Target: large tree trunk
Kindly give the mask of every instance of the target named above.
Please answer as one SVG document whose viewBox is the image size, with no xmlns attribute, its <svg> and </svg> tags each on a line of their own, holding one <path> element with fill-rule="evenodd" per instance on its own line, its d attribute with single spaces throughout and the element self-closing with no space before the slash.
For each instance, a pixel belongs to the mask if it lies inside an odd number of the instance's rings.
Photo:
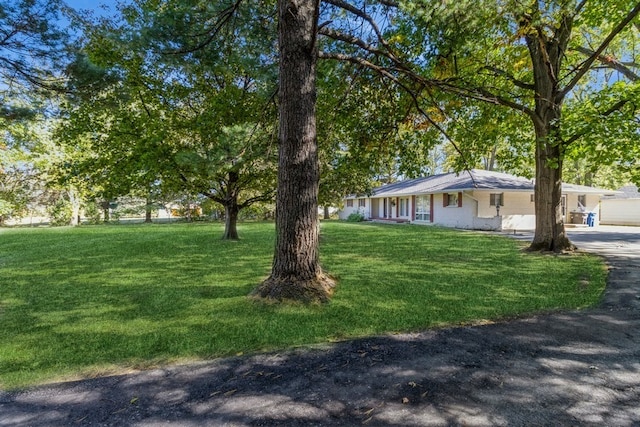
<svg viewBox="0 0 640 427">
<path fill-rule="evenodd" d="M 532 117 L 536 136 L 536 166 L 535 199 L 536 231 L 529 249 L 558 252 L 574 249 L 566 234 L 561 210 L 562 190 L 562 169 L 565 146 L 560 136 L 559 127 L 564 96 L 559 87 L 559 73 L 571 30 L 572 22 L 568 16 L 562 23 L 554 37 L 548 38 L 543 31 L 529 32 L 525 37 L 532 62 L 535 92 L 535 113 Z"/>
<path fill-rule="evenodd" d="M 548 122 L 543 126 L 536 126 L 536 164 L 535 201 L 536 228 L 533 241 L 528 249 L 532 251 L 549 251 L 560 252 L 574 248 L 566 235 L 562 213 L 562 168 L 563 160 L 562 145 L 551 143 L 553 137 L 549 133 L 550 126 Z"/>
<path fill-rule="evenodd" d="M 328 301 L 335 283 L 322 272 L 319 263 L 318 193 L 319 177 L 315 112 L 316 84 L 316 37 L 319 8 L 319 0 L 278 0 L 280 62 L 279 87 L 280 108 L 279 115 L 279 156 L 278 187 L 276 203 L 276 244 L 271 276 L 253 292 L 259 297 L 277 300 L 293 300 L 307 302 L 323 302 Z"/>
</svg>

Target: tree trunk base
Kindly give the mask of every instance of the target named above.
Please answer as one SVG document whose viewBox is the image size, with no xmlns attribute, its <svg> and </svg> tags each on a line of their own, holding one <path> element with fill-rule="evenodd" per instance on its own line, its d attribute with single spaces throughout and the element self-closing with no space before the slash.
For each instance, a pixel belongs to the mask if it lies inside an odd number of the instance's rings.
<svg viewBox="0 0 640 427">
<path fill-rule="evenodd" d="M 550 241 L 552 242 L 544 241 L 538 241 L 540 242 L 533 241 L 530 246 L 525 250 L 528 252 L 549 252 L 558 253 L 573 252 L 578 248 L 567 238 L 563 238 L 561 242 Z"/>
<path fill-rule="evenodd" d="M 317 303 L 325 303 L 329 302 L 336 284 L 335 280 L 327 275 L 322 273 L 310 280 L 300 280 L 294 277 L 283 278 L 277 277 L 278 278 L 270 277 L 259 285 L 251 294 L 252 297 L 272 301 L 282 302 L 287 301 L 300 302 L 308 304 Z"/>
</svg>

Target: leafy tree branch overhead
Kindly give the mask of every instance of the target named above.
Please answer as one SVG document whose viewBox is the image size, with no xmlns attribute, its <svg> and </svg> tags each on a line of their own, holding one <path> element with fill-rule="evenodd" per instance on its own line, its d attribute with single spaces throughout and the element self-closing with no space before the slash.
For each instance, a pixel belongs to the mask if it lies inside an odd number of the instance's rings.
<svg viewBox="0 0 640 427">
<path fill-rule="evenodd" d="M 615 57 L 614 50 L 621 47 L 627 65 L 625 69 L 620 68 L 621 61 L 609 61 L 609 67 L 619 67 L 619 81 L 628 80 L 624 90 L 617 91 L 623 98 L 611 99 L 611 104 L 602 110 L 610 116 L 625 105 L 624 97 L 633 95 L 633 75 L 629 66 L 636 63 L 633 39 L 638 36 L 635 23 L 640 12 L 640 3 L 629 1 L 616 1 L 605 10 L 599 1 L 530 2 L 518 3 L 489 1 L 444 3 L 430 0 L 401 2 L 397 5 L 384 2 L 346 2 L 342 0 L 326 0 L 329 25 L 320 28 L 320 33 L 329 39 L 320 57 L 345 61 L 373 69 L 382 76 L 402 84 L 403 88 L 414 91 L 417 104 L 429 102 L 429 97 L 423 97 L 424 91 L 448 93 L 469 100 L 504 106 L 526 116 L 535 132 L 536 172 L 536 233 L 531 248 L 561 251 L 572 246 L 565 234 L 560 209 L 560 184 L 562 180 L 562 166 L 568 147 L 581 141 L 585 130 L 569 135 L 564 132 L 562 112 L 569 96 L 572 104 L 576 104 L 575 91 L 589 91 L 595 96 L 609 86 L 598 74 L 605 57 Z M 341 14 L 347 14 L 350 18 L 339 20 Z"/>
</svg>

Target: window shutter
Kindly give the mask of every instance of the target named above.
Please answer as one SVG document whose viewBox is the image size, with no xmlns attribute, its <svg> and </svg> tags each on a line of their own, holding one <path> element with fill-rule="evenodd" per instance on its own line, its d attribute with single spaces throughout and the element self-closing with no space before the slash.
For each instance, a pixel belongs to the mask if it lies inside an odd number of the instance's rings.
<svg viewBox="0 0 640 427">
<path fill-rule="evenodd" d="M 430 196 L 430 222 L 433 223 L 434 221 L 434 196 L 432 193 Z"/>
<path fill-rule="evenodd" d="M 458 192 L 458 207 L 462 207 L 462 192 Z"/>
<path fill-rule="evenodd" d="M 411 199 L 411 208 L 410 206 L 411 212 L 411 220 L 414 221 L 415 221 L 416 217 L 416 197 L 414 194 Z"/>
<path fill-rule="evenodd" d="M 448 193 L 444 193 L 443 196 L 443 207 L 447 207 L 448 205 Z"/>
</svg>

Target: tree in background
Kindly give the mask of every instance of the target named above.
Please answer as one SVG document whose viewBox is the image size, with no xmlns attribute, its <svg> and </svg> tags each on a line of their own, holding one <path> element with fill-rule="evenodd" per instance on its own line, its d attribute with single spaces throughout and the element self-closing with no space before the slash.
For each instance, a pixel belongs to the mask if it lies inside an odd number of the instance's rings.
<svg viewBox="0 0 640 427">
<path fill-rule="evenodd" d="M 38 143 L 44 128 L 43 121 L 47 119 L 48 97 L 64 88 L 64 76 L 62 72 L 71 50 L 69 42 L 71 37 L 66 29 L 57 24 L 70 13 L 60 1 L 25 0 L 11 1 L 1 0 L 0 5 L 0 138 L 0 223 L 9 216 L 21 217 L 27 214 L 40 202 L 45 202 L 52 193 L 47 191 L 40 169 L 36 167 L 34 160 L 37 156 Z"/>
<path fill-rule="evenodd" d="M 275 157 L 277 150 L 272 140 L 272 133 L 258 128 L 256 124 L 239 124 L 234 126 L 216 130 L 219 134 L 213 142 L 210 135 L 194 145 L 191 150 L 182 150 L 177 155 L 178 171 L 188 187 L 218 203 L 224 208 L 225 228 L 223 239 L 238 240 L 237 223 L 240 211 L 257 203 L 270 201 L 274 198 L 275 182 Z"/>
<path fill-rule="evenodd" d="M 221 204 L 227 213 L 224 238 L 238 239 L 236 225 L 238 212 L 254 203 L 273 199 L 274 150 L 271 138 L 275 113 L 271 100 L 275 85 L 275 62 L 269 52 L 269 37 L 262 37 L 271 24 L 264 20 L 264 27 L 255 24 L 256 8 L 262 7 L 260 2 L 246 2 L 241 10 L 220 4 L 212 8 L 206 3 L 186 5 L 182 2 L 167 2 L 161 10 L 152 2 L 140 0 L 123 8 L 124 21 L 105 19 L 90 30 L 86 61 L 77 67 L 79 86 L 94 88 L 84 96 L 71 100 L 67 108 L 69 119 L 60 135 L 68 146 L 84 141 L 90 145 L 79 150 L 88 155 L 74 165 L 76 171 L 109 188 L 111 197 L 149 188 L 162 188 L 165 193 L 185 192 L 202 194 Z M 101 80 L 99 70 L 109 78 Z M 94 82 L 107 82 L 106 87 Z"/>
</svg>

